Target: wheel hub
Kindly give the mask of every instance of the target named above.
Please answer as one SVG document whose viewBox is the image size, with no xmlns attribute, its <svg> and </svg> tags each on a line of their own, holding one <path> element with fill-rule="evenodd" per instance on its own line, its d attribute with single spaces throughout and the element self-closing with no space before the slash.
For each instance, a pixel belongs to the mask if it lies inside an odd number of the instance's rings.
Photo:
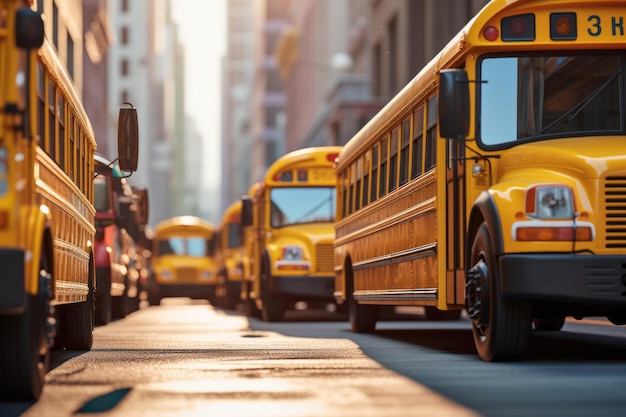
<svg viewBox="0 0 626 417">
<path fill-rule="evenodd" d="M 483 334 L 486 330 L 489 316 L 488 281 L 488 271 L 487 266 L 483 260 L 479 260 L 467 273 L 466 284 L 466 289 L 465 304 L 468 315 L 477 329 Z"/>
</svg>

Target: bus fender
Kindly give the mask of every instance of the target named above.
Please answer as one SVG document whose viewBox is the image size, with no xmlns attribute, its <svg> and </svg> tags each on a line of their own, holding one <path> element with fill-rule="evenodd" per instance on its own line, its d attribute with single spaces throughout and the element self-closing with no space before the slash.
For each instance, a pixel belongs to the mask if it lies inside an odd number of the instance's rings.
<svg viewBox="0 0 626 417">
<path fill-rule="evenodd" d="M 29 220 L 22 223 L 22 229 L 19 233 L 26 239 L 24 247 L 26 251 L 25 256 L 24 272 L 25 276 L 25 289 L 27 293 L 33 295 L 37 294 L 39 286 L 39 263 L 41 254 L 40 249 L 45 247 L 48 251 L 52 251 L 53 247 L 51 229 L 51 216 L 48 207 L 44 205 L 38 206 L 29 206 L 22 209 L 20 216 Z M 50 252 L 48 257 L 50 264 L 51 274 L 54 270 L 54 258 Z M 54 292 L 54 283 L 52 286 Z M 52 278 L 54 279 L 54 273 Z"/>
<path fill-rule="evenodd" d="M 471 259 L 471 251 L 474 238 L 478 229 L 483 222 L 487 224 L 491 240 L 492 247 L 497 252 L 492 255 L 498 257 L 503 251 L 501 223 L 498 210 L 494 200 L 489 192 L 483 190 L 473 204 L 469 218 L 465 249 L 465 259 Z M 473 265 L 467 265 L 468 270 Z"/>
</svg>

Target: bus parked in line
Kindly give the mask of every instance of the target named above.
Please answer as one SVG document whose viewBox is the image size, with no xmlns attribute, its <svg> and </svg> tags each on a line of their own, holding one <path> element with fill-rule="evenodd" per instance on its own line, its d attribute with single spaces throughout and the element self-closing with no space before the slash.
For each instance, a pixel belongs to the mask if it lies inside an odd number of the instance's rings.
<svg viewBox="0 0 626 417">
<path fill-rule="evenodd" d="M 222 218 L 217 235 L 216 260 L 217 281 L 216 294 L 216 301 L 221 306 L 232 309 L 241 301 L 241 282 L 243 275 L 243 236 L 241 224 L 241 201 L 239 200 L 232 203 L 224 212 Z"/>
<path fill-rule="evenodd" d="M 335 253 L 336 297 L 349 304 L 351 327 L 356 332 L 374 331 L 380 305 L 418 305 L 449 312 L 465 308 L 471 321 L 476 350 L 483 361 L 521 360 L 528 347 L 532 326 L 537 330 L 560 330 L 566 317 L 605 316 L 614 324 L 626 324 L 626 159 L 625 40 L 622 22 L 624 1 L 570 1 L 492 0 L 343 148 L 338 160 L 338 215 Z"/>
<path fill-rule="evenodd" d="M 186 215 L 163 220 L 156 225 L 153 231 L 151 265 L 148 293 L 149 305 L 159 305 L 163 297 L 188 297 L 194 299 L 205 299 L 213 303 L 217 280 L 215 269 L 215 246 L 216 228 L 213 223 L 198 217 Z"/>
<path fill-rule="evenodd" d="M 244 310 L 245 314 L 251 317 L 260 317 L 260 311 L 257 307 L 255 299 L 250 295 L 253 290 L 255 280 L 254 275 L 254 259 L 253 254 L 257 252 L 254 247 L 257 242 L 255 234 L 255 230 L 253 226 L 255 222 L 252 218 L 249 224 L 244 225 L 242 221 L 241 229 L 243 249 L 242 254 L 242 276 L 240 297 L 243 303 Z M 242 197 L 242 201 L 255 195 L 257 190 L 262 184 L 257 182 L 250 186 L 246 195 Z M 250 214 L 254 218 L 254 212 Z"/>
<path fill-rule="evenodd" d="M 93 340 L 95 272 L 93 247 L 95 210 L 93 189 L 95 140 L 92 128 L 70 74 L 57 55 L 56 48 L 45 39 L 43 19 L 40 14 L 29 8 L 20 0 L 1 0 L 0 5 L 0 85 L 0 173 L 0 263 L 3 269 L 0 296 L 0 398 L 35 400 L 40 396 L 49 365 L 50 349 L 90 350 Z M 119 164 L 124 170 L 135 171 L 137 163 L 137 117 L 135 109 L 120 109 L 118 137 Z"/>
<path fill-rule="evenodd" d="M 252 260 L 252 281 L 244 280 L 246 287 L 242 291 L 242 296 L 250 297 L 265 321 L 279 321 L 283 319 L 286 310 L 294 308 L 294 303 L 300 300 L 310 304 L 325 303 L 334 303 L 333 253 L 334 225 L 336 205 L 336 178 L 334 168 L 335 160 L 341 148 L 337 146 L 325 146 L 297 150 L 282 156 L 269 167 L 255 193 L 242 199 L 242 227 L 251 227 L 253 239 L 251 251 L 248 255 Z"/>
<path fill-rule="evenodd" d="M 126 181 L 118 166 L 97 153 L 94 157 L 96 176 L 94 180 L 94 203 L 96 210 L 95 220 L 96 232 L 94 240 L 94 246 L 96 273 L 96 300 L 95 323 L 101 325 L 106 324 L 113 319 L 123 318 L 129 313 L 137 309 L 139 305 L 139 271 L 135 263 L 138 257 L 136 241 L 130 235 L 129 231 L 135 227 L 136 218 L 131 210 L 133 195 L 132 188 Z"/>
</svg>

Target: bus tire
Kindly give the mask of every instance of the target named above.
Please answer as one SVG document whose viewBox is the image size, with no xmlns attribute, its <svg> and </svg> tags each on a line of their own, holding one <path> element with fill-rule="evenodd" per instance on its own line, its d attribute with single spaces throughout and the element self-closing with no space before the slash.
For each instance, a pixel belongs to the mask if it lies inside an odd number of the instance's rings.
<svg viewBox="0 0 626 417">
<path fill-rule="evenodd" d="M 54 345 L 54 349 L 78 350 L 87 351 L 91 349 L 93 342 L 93 333 L 95 318 L 95 289 L 92 283 L 94 282 L 94 271 L 92 258 L 90 258 L 90 264 L 88 280 L 88 290 L 87 301 L 79 302 L 57 306 L 57 318 L 59 326 L 57 338 Z"/>
<path fill-rule="evenodd" d="M 261 310 L 262 319 L 267 322 L 275 322 L 283 320 L 286 308 L 286 301 L 282 296 L 271 291 L 269 284 L 271 277 L 269 260 L 266 255 L 263 261 L 261 276 L 262 296 L 262 312 Z"/>
<path fill-rule="evenodd" d="M 348 303 L 348 313 L 351 329 L 355 333 L 374 333 L 380 312 L 380 306 L 376 305 L 371 305 L 359 304 L 357 300 L 354 297 L 354 288 L 353 273 L 351 267 L 347 265 L 346 270 L 346 291 Z"/>
<path fill-rule="evenodd" d="M 472 323 L 472 330 L 476 349 L 481 359 L 488 361 L 507 361 L 520 360 L 527 349 L 529 343 L 532 326 L 532 310 L 529 302 L 502 297 L 500 293 L 499 284 L 499 273 L 492 245 L 492 241 L 487 224 L 483 222 L 478 229 L 472 244 L 466 288 L 466 307 Z"/>
<path fill-rule="evenodd" d="M 39 290 L 37 295 L 26 297 L 26 310 L 23 314 L 0 317 L 0 372 L 0 398 L 16 400 L 39 400 L 44 384 L 45 376 L 49 369 L 50 351 L 56 332 L 56 323 L 54 317 L 54 309 L 51 304 L 52 294 L 51 286 L 50 265 L 46 258 L 46 252 L 42 250 L 42 259 L 39 276 Z"/>
</svg>

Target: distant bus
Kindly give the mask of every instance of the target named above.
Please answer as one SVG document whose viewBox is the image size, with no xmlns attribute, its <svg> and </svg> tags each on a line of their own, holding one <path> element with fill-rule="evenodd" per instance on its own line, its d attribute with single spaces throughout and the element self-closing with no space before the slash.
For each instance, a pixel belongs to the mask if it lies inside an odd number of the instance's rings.
<svg viewBox="0 0 626 417">
<path fill-rule="evenodd" d="M 163 297 L 189 297 L 195 299 L 205 299 L 213 302 L 217 280 L 214 257 L 215 247 L 216 228 L 213 223 L 195 216 L 178 216 L 162 221 L 156 225 L 153 232 L 153 244 L 151 262 L 151 277 L 148 290 L 148 300 L 151 305 L 158 305 Z"/>
<path fill-rule="evenodd" d="M 256 236 L 256 231 L 253 226 L 255 222 L 252 218 L 246 225 L 242 223 L 241 227 L 242 239 L 242 282 L 240 297 L 243 303 L 245 314 L 251 317 L 260 317 L 260 312 L 256 305 L 256 301 L 252 298 L 251 293 L 253 290 L 255 280 L 254 275 L 254 254 L 258 251 L 255 249 L 257 241 Z M 261 185 L 258 181 L 250 186 L 246 195 L 242 197 L 242 201 L 250 198 L 256 194 L 256 191 Z M 254 212 L 250 214 L 254 218 Z"/>
<path fill-rule="evenodd" d="M 242 289 L 242 296 L 250 297 L 266 322 L 283 320 L 285 311 L 294 307 L 294 302 L 301 301 L 313 304 L 320 303 L 334 303 L 333 294 L 334 283 L 333 256 L 334 227 L 336 204 L 336 178 L 334 168 L 335 160 L 341 148 L 335 145 L 297 150 L 282 156 L 269 167 L 254 194 L 242 199 L 242 226 L 251 228 L 253 239 L 249 255 L 252 262 L 252 280 L 244 280 L 244 285 L 250 287 Z"/>
<path fill-rule="evenodd" d="M 0 193 L 0 264 L 3 270 L 0 297 L 0 398 L 33 400 L 40 396 L 49 364 L 50 347 L 71 350 L 88 350 L 92 347 L 93 335 L 95 273 L 93 248 L 95 211 L 93 186 L 95 141 L 92 128 L 70 76 L 57 56 L 56 48 L 44 39 L 44 25 L 40 14 L 24 6 L 25 1 L 0 1 L 0 49 L 1 53 L 0 90 Z M 131 172 L 137 165 L 137 121 L 135 109 L 121 109 L 119 123 L 119 164 Z"/>
<path fill-rule="evenodd" d="M 216 300 L 223 306 L 227 308 L 234 308 L 241 299 L 241 282 L 243 275 L 243 236 L 241 224 L 241 201 L 239 200 L 234 202 L 227 208 L 223 214 L 218 233 L 218 237 L 216 249 L 216 263 L 217 277 Z"/>
<path fill-rule="evenodd" d="M 353 331 L 374 331 L 380 305 L 417 305 L 452 313 L 465 307 L 472 324 L 475 346 L 480 358 L 489 361 L 521 359 L 527 349 L 533 325 L 536 330 L 559 330 L 566 317 L 605 316 L 616 325 L 626 323 L 626 107 L 623 93 L 626 82 L 625 63 L 624 1 L 536 1 L 492 0 L 343 148 L 338 160 L 338 215 L 335 257 L 337 298 L 348 303 Z"/>
</svg>

